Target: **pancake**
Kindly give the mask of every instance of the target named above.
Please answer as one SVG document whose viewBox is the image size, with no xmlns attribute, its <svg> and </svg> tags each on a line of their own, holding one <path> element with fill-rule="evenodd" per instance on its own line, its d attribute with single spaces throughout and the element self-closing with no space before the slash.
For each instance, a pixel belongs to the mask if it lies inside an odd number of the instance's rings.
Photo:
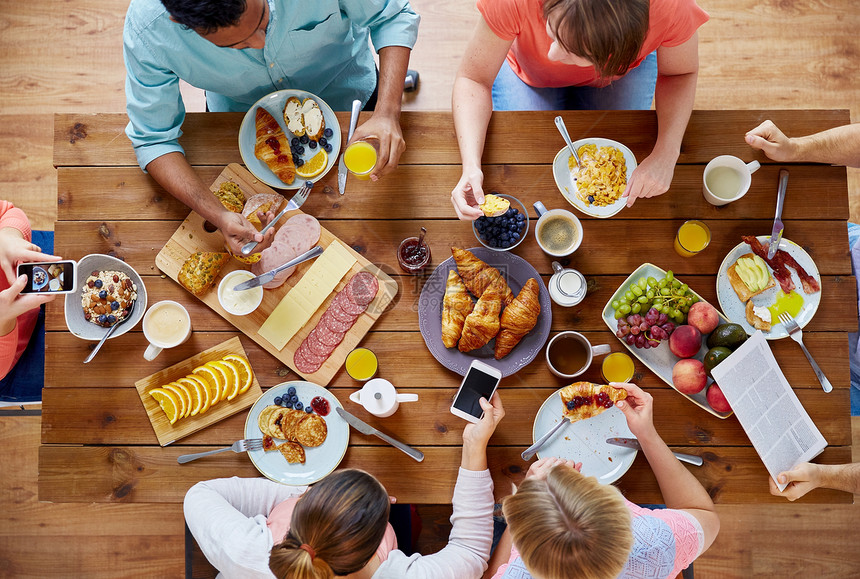
<svg viewBox="0 0 860 579">
<path fill-rule="evenodd" d="M 299 443 L 307 447 L 316 447 L 321 445 L 326 440 L 327 434 L 327 425 L 324 419 L 320 416 L 316 414 L 308 414 L 306 418 L 299 423 L 296 429 L 296 438 Z"/>
<path fill-rule="evenodd" d="M 265 407 L 261 412 L 258 418 L 258 427 L 265 436 L 267 434 L 271 436 L 268 427 L 268 421 L 272 413 L 280 407 L 272 405 Z"/>
<path fill-rule="evenodd" d="M 282 429 L 286 440 L 297 442 L 296 431 L 300 422 L 307 418 L 308 414 L 302 411 L 291 409 L 287 409 L 288 413 L 282 424 Z"/>
<path fill-rule="evenodd" d="M 287 441 L 278 447 L 278 449 L 290 464 L 305 463 L 305 455 L 304 448 L 298 443 Z"/>
</svg>

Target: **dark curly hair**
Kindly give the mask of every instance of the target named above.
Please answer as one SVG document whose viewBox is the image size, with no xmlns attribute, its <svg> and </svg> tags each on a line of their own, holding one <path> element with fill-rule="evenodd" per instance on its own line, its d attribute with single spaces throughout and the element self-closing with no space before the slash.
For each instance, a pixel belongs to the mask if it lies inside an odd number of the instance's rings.
<svg viewBox="0 0 860 579">
<path fill-rule="evenodd" d="M 187 29 L 191 29 L 203 35 L 209 34 L 219 29 L 236 25 L 247 8 L 247 0 L 161 0 L 165 8 L 176 22 Z"/>
</svg>

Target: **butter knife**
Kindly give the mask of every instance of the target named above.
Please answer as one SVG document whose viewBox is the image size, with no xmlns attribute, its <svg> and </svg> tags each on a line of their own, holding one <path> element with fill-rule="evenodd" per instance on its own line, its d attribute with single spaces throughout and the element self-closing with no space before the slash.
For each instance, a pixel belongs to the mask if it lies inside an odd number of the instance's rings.
<svg viewBox="0 0 860 579">
<path fill-rule="evenodd" d="M 340 194 L 344 196 L 348 170 L 344 162 L 344 155 L 346 147 L 344 147 L 344 153 L 341 154 L 338 166 L 338 174 L 337 178 L 338 182 L 338 189 Z M 347 138 L 347 144 L 353 135 L 356 127 L 361 106 L 361 101 L 357 99 L 353 101 Z"/>
<path fill-rule="evenodd" d="M 775 218 L 770 239 L 767 255 L 768 259 L 772 259 L 776 252 L 783 233 L 784 227 L 781 217 L 786 192 L 789 173 L 786 169 L 781 169 L 779 173 L 779 180 L 777 201 Z"/>
<path fill-rule="evenodd" d="M 318 245 L 294 259 L 272 270 L 261 275 L 239 284 L 234 287 L 234 291 L 239 291 L 251 289 L 263 285 L 272 281 L 277 274 L 287 269 L 310 259 L 317 257 L 323 253 L 323 248 Z"/>
<path fill-rule="evenodd" d="M 606 443 L 627 448 L 641 450 L 641 446 L 636 438 L 630 438 L 616 437 L 606 439 Z M 704 461 L 701 457 L 692 455 L 674 452 L 671 453 L 679 460 L 697 466 L 702 466 Z"/>
<path fill-rule="evenodd" d="M 571 422 L 566 418 L 562 417 L 561 421 L 555 425 L 555 426 L 542 436 L 531 446 L 521 453 L 521 456 L 524 461 L 529 461 L 557 431 Z"/>
<path fill-rule="evenodd" d="M 423 452 L 413 448 L 381 432 L 340 407 L 336 407 L 336 411 L 344 420 L 354 428 L 363 434 L 368 435 L 374 435 L 410 456 L 418 462 L 422 462 L 424 458 Z"/>
</svg>

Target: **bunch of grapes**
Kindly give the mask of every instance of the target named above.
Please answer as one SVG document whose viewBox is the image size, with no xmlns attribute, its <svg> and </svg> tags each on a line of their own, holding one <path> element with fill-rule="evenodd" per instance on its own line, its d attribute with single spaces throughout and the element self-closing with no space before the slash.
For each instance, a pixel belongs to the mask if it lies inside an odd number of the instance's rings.
<svg viewBox="0 0 860 579">
<path fill-rule="evenodd" d="M 631 346 L 645 349 L 656 348 L 662 340 L 668 339 L 675 328 L 675 324 L 669 320 L 669 316 L 658 311 L 656 307 L 651 307 L 644 316 L 638 313 L 632 314 L 618 319 L 616 333 L 617 337 L 624 340 Z"/>
<path fill-rule="evenodd" d="M 616 299 L 612 301 L 615 319 L 620 320 L 632 314 L 638 314 L 656 309 L 658 314 L 664 314 L 670 320 L 677 324 L 684 324 L 690 307 L 699 300 L 689 289 L 687 285 L 674 278 L 673 273 L 670 269 L 662 279 L 658 280 L 653 277 L 642 277 L 632 283 L 628 289 Z"/>
</svg>

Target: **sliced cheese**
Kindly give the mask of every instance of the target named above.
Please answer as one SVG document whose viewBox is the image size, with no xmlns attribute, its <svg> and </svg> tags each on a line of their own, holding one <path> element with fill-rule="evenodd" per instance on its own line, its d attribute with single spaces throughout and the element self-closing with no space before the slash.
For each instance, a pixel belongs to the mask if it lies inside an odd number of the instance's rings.
<svg viewBox="0 0 860 579">
<path fill-rule="evenodd" d="M 280 351 L 310 319 L 355 263 L 356 257 L 335 239 L 316 260 L 293 288 L 288 292 L 259 329 L 258 333 Z"/>
</svg>

